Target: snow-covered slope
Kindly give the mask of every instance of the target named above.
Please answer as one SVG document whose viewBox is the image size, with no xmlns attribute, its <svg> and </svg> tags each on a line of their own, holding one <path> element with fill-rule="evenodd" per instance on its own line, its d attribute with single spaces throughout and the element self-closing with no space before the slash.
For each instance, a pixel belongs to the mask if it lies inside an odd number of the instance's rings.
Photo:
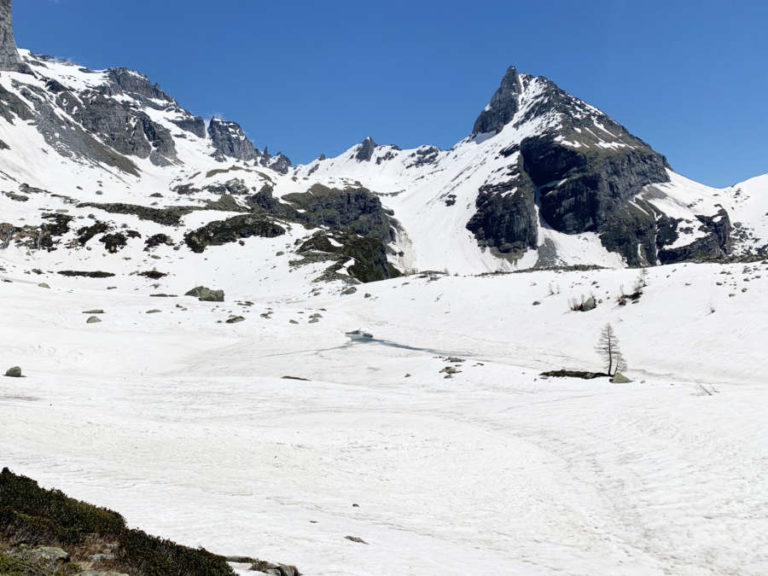
<svg viewBox="0 0 768 576">
<path fill-rule="evenodd" d="M 0 124 L 0 139 L 4 142 L 2 175 L 7 187 L 24 183 L 82 200 L 94 200 L 97 184 L 105 201 L 135 201 L 150 202 L 152 192 L 168 193 L 180 181 L 186 181 L 195 174 L 245 164 L 239 158 L 232 158 L 223 167 L 221 147 L 231 143 L 214 140 L 204 121 L 191 115 L 142 75 L 128 70 L 91 71 L 73 64 L 20 51 L 24 61 L 35 75 L 10 72 L 0 74 L 4 116 Z M 236 141 L 245 137 L 232 126 L 231 140 Z M 268 175 L 273 173 L 269 168 L 260 166 Z M 174 201 L 174 194 L 164 201 Z"/>
<path fill-rule="evenodd" d="M 59 278 L 49 290 L 36 287 L 37 278 L 20 273 L 2 274 L 13 283 L 1 283 L 0 361 L 24 367 L 25 380 L 0 379 L 0 463 L 80 498 L 123 511 L 129 523 L 187 544 L 226 554 L 264 557 L 294 564 L 310 576 L 464 575 L 471 571 L 552 576 L 559 574 L 762 576 L 768 567 L 765 513 L 768 417 L 765 390 L 768 269 L 765 265 L 682 264 L 651 269 L 639 302 L 620 307 L 617 298 L 637 282 L 637 270 L 600 270 L 463 277 L 428 275 L 376 283 L 351 296 L 307 296 L 283 291 L 296 285 L 290 276 L 271 286 L 231 281 L 224 304 L 151 297 L 129 279 L 109 279 L 116 290 L 105 290 L 101 281 Z M 615 328 L 634 383 L 613 386 L 606 380 L 542 379 L 539 372 L 562 368 L 599 370 L 600 358 L 592 348 L 607 321 Z M 570 301 L 591 293 L 601 300 L 592 312 L 571 312 Z M 378 339 L 368 343 L 349 342 L 343 332 L 362 326 Z M 100 324 L 87 324 L 85 311 L 103 309 Z M 246 318 L 236 325 L 223 323 L 232 314 Z"/>
</svg>

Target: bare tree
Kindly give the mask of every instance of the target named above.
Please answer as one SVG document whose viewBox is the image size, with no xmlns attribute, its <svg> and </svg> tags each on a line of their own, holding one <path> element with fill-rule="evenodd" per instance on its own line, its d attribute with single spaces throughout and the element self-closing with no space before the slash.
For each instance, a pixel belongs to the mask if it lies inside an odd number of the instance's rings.
<svg viewBox="0 0 768 576">
<path fill-rule="evenodd" d="M 616 372 L 626 370 L 627 366 L 626 362 L 619 348 L 619 343 L 611 324 L 606 324 L 604 328 L 602 329 L 596 350 L 602 357 L 607 367 L 607 372 L 610 377 L 614 376 Z"/>
</svg>

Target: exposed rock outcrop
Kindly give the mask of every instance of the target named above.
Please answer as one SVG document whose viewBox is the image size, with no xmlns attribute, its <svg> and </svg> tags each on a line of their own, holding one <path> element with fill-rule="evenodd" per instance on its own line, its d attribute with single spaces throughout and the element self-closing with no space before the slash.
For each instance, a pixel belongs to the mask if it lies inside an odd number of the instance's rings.
<svg viewBox="0 0 768 576">
<path fill-rule="evenodd" d="M 200 117 L 190 117 L 188 118 L 183 118 L 173 121 L 174 124 L 183 130 L 191 133 L 200 138 L 206 138 L 206 125 L 204 119 Z"/>
<path fill-rule="evenodd" d="M 147 99 L 159 100 L 170 103 L 175 103 L 175 100 L 161 89 L 158 84 L 154 84 L 145 76 L 137 72 L 122 67 L 109 69 L 107 73 L 112 90 L 108 94 L 126 93 L 136 96 L 140 96 Z"/>
<path fill-rule="evenodd" d="M 546 226 L 564 234 L 597 233 L 606 249 L 620 254 L 630 266 L 653 265 L 657 263 L 657 254 L 675 234 L 673 222 L 641 196 L 649 185 L 669 183 L 668 163 L 665 158 L 605 114 L 566 93 L 546 78 L 521 75 L 510 67 L 490 103 L 477 119 L 472 134 L 496 134 L 509 124 L 519 127 L 535 121 L 538 133 L 500 151 L 500 157 L 520 156 L 519 172 L 506 182 L 483 186 L 477 197 L 477 211 L 468 224 L 482 246 L 491 246 L 501 251 L 518 253 L 536 247 L 538 226 Z M 711 254 L 728 251 L 727 233 L 724 226 L 709 239 L 690 248 L 694 252 Z M 553 243 L 548 243 L 542 262 L 557 262 Z M 682 257 L 683 251 L 665 253 L 666 258 Z M 538 205 L 540 222 L 534 213 Z"/>
<path fill-rule="evenodd" d="M 32 110 L 16 95 L 8 91 L 0 85 L 0 116 L 10 123 L 14 123 L 15 118 L 22 120 L 29 120 L 33 118 Z"/>
<path fill-rule="evenodd" d="M 482 247 L 495 248 L 499 253 L 513 257 L 519 257 L 528 249 L 536 249 L 538 237 L 538 220 L 535 199 L 535 188 L 527 174 L 518 166 L 512 165 L 509 181 L 500 184 L 486 185 L 480 188 L 476 203 L 477 211 L 466 226 L 473 233 Z"/>
<path fill-rule="evenodd" d="M 274 156 L 270 154 L 268 149 L 266 147 L 264 151 L 259 153 L 260 155 L 258 161 L 259 165 L 269 168 L 281 174 L 287 174 L 292 166 L 292 162 L 287 156 L 279 152 Z"/>
<path fill-rule="evenodd" d="M 31 108 L 16 96 L 0 87 L 0 114 L 10 122 L 14 123 L 14 116 L 22 120 L 35 120 L 36 127 L 47 143 L 58 153 L 66 157 L 78 157 L 116 167 L 125 172 L 138 176 L 139 172 L 137 167 L 132 161 L 109 146 L 104 144 L 77 123 L 69 121 L 62 121 L 61 114 L 57 107 L 69 112 L 80 110 L 82 117 L 87 117 L 88 113 L 81 109 L 86 105 L 71 92 L 56 84 L 49 83 L 50 93 L 33 86 L 24 86 L 21 90 L 22 95 L 32 104 Z M 119 133 L 125 135 L 126 126 L 118 126 Z"/>
<path fill-rule="evenodd" d="M 373 138 L 367 137 L 358 145 L 357 150 L 355 154 L 355 159 L 360 162 L 365 162 L 370 161 L 378 145 L 371 139 Z"/>
<path fill-rule="evenodd" d="M 656 216 L 653 210 L 642 210 L 633 200 L 647 185 L 668 182 L 666 159 L 646 145 L 628 145 L 607 149 L 585 143 L 579 147 L 565 145 L 554 133 L 525 139 L 521 144 L 521 153 L 524 159 L 525 169 L 539 190 L 539 205 L 542 219 L 555 230 L 568 234 L 597 232 L 606 248 L 621 254 L 629 264 L 635 266 L 655 263 Z"/>
<path fill-rule="evenodd" d="M 704 233 L 704 236 L 685 246 L 673 248 L 666 248 L 659 251 L 658 258 L 662 264 L 671 264 L 685 261 L 714 260 L 727 257 L 732 252 L 732 225 L 727 212 L 722 208 L 714 217 L 702 216 L 696 216 L 701 224 L 699 230 Z"/>
<path fill-rule="evenodd" d="M 296 252 L 304 258 L 291 263 L 297 266 L 319 262 L 328 262 L 332 263 L 318 280 L 328 280 L 357 281 L 367 283 L 399 277 L 402 273 L 388 262 L 386 245 L 376 238 L 362 237 L 352 233 L 339 231 L 331 232 L 322 232 L 316 233 L 301 245 Z M 345 267 L 346 275 L 341 273 Z"/>
<path fill-rule="evenodd" d="M 234 122 L 226 121 L 218 118 L 214 118 L 209 122 L 208 129 L 208 133 L 215 149 L 221 155 L 243 161 L 250 161 L 257 157 L 257 152 L 253 144 L 246 136 L 241 126 Z"/>
<path fill-rule="evenodd" d="M 121 154 L 143 158 L 151 158 L 155 164 L 163 165 L 161 158 L 172 159 L 176 156 L 175 143 L 169 130 L 152 120 L 146 113 L 135 110 L 127 104 L 100 94 L 91 93 L 85 97 L 74 99 L 68 107 L 60 95 L 59 100 L 72 115 L 88 132 L 99 135 L 103 141 Z"/>
<path fill-rule="evenodd" d="M 285 234 L 285 229 L 268 219 L 252 214 L 244 214 L 221 221 L 210 222 L 204 226 L 185 235 L 185 242 L 193 252 L 202 253 L 209 246 L 217 246 L 238 241 L 239 240 L 255 236 L 266 238 L 273 238 Z"/>
<path fill-rule="evenodd" d="M 285 175 L 292 165 L 290 159 L 282 153 L 272 156 L 266 148 L 263 152 L 256 148 L 252 142 L 247 137 L 239 124 L 214 117 L 209 123 L 207 130 L 209 136 L 216 151 L 215 154 L 216 158 L 222 161 L 227 157 L 246 162 L 254 161 L 256 165 L 270 168 Z M 199 128 L 194 125 L 195 131 Z M 184 126 L 190 126 L 186 122 Z"/>
<path fill-rule="evenodd" d="M 387 244 L 393 240 L 391 216 L 383 207 L 378 197 L 365 188 L 349 188 L 344 190 L 334 189 L 317 184 L 305 193 L 296 193 L 283 196 L 285 200 L 302 211 L 295 214 L 295 218 L 312 227 L 325 227 L 350 231 L 361 236 L 373 237 Z"/>
<path fill-rule="evenodd" d="M 91 207 L 115 214 L 129 214 L 134 215 L 140 219 L 147 220 L 160 224 L 170 226 L 176 226 L 180 224 L 183 217 L 196 209 L 195 207 L 176 206 L 165 208 L 157 208 L 138 205 L 119 203 L 83 203 L 78 205 L 78 208 L 86 208 Z"/>
<path fill-rule="evenodd" d="M 489 104 L 478 117 L 473 128 L 473 136 L 485 133 L 498 133 L 511 121 L 519 109 L 522 86 L 520 76 L 515 67 L 509 67 L 498 89 L 492 98 Z"/>
<path fill-rule="evenodd" d="M 11 0 L 0 0 L 0 70 L 20 72 L 28 72 L 30 68 L 23 64 L 18 52 L 12 26 L 12 4 Z"/>
</svg>

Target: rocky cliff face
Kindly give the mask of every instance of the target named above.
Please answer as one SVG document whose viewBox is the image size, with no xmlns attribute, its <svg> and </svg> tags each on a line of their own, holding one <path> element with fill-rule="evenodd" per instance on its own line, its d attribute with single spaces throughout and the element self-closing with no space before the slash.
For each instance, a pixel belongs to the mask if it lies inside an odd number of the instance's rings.
<svg viewBox="0 0 768 576">
<path fill-rule="evenodd" d="M 538 217 L 536 207 L 535 186 L 519 161 L 519 165 L 512 165 L 508 174 L 509 179 L 497 185 L 486 185 L 480 188 L 476 203 L 477 211 L 467 224 L 467 228 L 474 233 L 479 243 L 483 247 L 496 249 L 501 255 L 518 257 L 528 250 L 537 248 L 538 234 Z"/>
<path fill-rule="evenodd" d="M 473 129 L 473 135 L 487 133 L 498 133 L 512 120 L 519 110 L 522 87 L 520 75 L 515 67 L 509 67 L 503 79 L 499 88 L 493 96 L 489 104 L 476 120 Z"/>
<path fill-rule="evenodd" d="M 598 232 L 604 247 L 621 254 L 630 265 L 647 265 L 655 263 L 658 248 L 652 239 L 657 235 L 655 213 L 641 210 L 632 201 L 648 185 L 668 182 L 666 159 L 645 145 L 629 146 L 605 149 L 584 144 L 574 148 L 575 141 L 564 145 L 555 134 L 525 139 L 520 146 L 526 169 L 539 191 L 540 214 L 543 221 L 554 229 L 567 234 Z"/>
<path fill-rule="evenodd" d="M 212 118 L 208 127 L 208 134 L 217 152 L 223 156 L 245 161 L 253 160 L 257 156 L 257 152 L 253 144 L 246 136 L 240 125 L 234 122 L 225 121 L 218 118 Z"/>
<path fill-rule="evenodd" d="M 0 0 L 0 70 L 13 71 L 22 71 L 26 70 L 18 53 L 12 26 L 12 4 L 11 0 Z"/>
</svg>

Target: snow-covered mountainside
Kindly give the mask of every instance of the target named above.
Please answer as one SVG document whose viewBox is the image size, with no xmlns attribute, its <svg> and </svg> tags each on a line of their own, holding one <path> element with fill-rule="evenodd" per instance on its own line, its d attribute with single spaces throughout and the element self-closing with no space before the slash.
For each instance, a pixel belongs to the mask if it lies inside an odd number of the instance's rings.
<svg viewBox="0 0 768 576">
<path fill-rule="evenodd" d="M 426 147 L 404 151 L 392 146 L 377 146 L 369 139 L 335 159 L 323 159 L 295 169 L 300 181 L 318 181 L 336 187 L 361 184 L 379 194 L 406 231 L 404 245 L 414 267 L 473 271 L 582 264 L 607 266 L 650 265 L 766 252 L 766 236 L 755 211 L 767 206 L 765 187 L 755 186 L 737 195 L 735 189 L 715 190 L 690 181 L 672 171 L 664 158 L 600 111 L 567 94 L 545 78 L 520 74 L 511 67 L 490 103 L 476 121 L 472 134 L 447 151 Z"/>
<path fill-rule="evenodd" d="M 288 236 L 292 247 L 281 252 L 291 261 L 327 262 L 320 276 L 352 282 L 385 279 L 402 272 L 432 269 L 464 273 L 573 265 L 636 266 L 733 257 L 764 252 L 768 239 L 756 213 L 765 214 L 765 196 L 759 184 L 718 191 L 689 181 L 671 171 L 664 157 L 598 110 L 562 91 L 552 81 L 508 70 L 497 92 L 477 119 L 471 134 L 448 151 L 425 145 L 412 151 L 377 145 L 370 138 L 336 158 L 319 159 L 306 166 L 292 167 L 289 158 L 256 149 L 237 123 L 196 117 L 143 75 L 121 68 L 100 71 L 15 49 L 8 4 L 0 71 L 0 245 L 66 251 L 75 262 L 89 258 L 83 253 L 101 243 L 119 260 L 124 247 L 152 248 L 159 243 L 189 253 L 255 236 Z"/>
</svg>

